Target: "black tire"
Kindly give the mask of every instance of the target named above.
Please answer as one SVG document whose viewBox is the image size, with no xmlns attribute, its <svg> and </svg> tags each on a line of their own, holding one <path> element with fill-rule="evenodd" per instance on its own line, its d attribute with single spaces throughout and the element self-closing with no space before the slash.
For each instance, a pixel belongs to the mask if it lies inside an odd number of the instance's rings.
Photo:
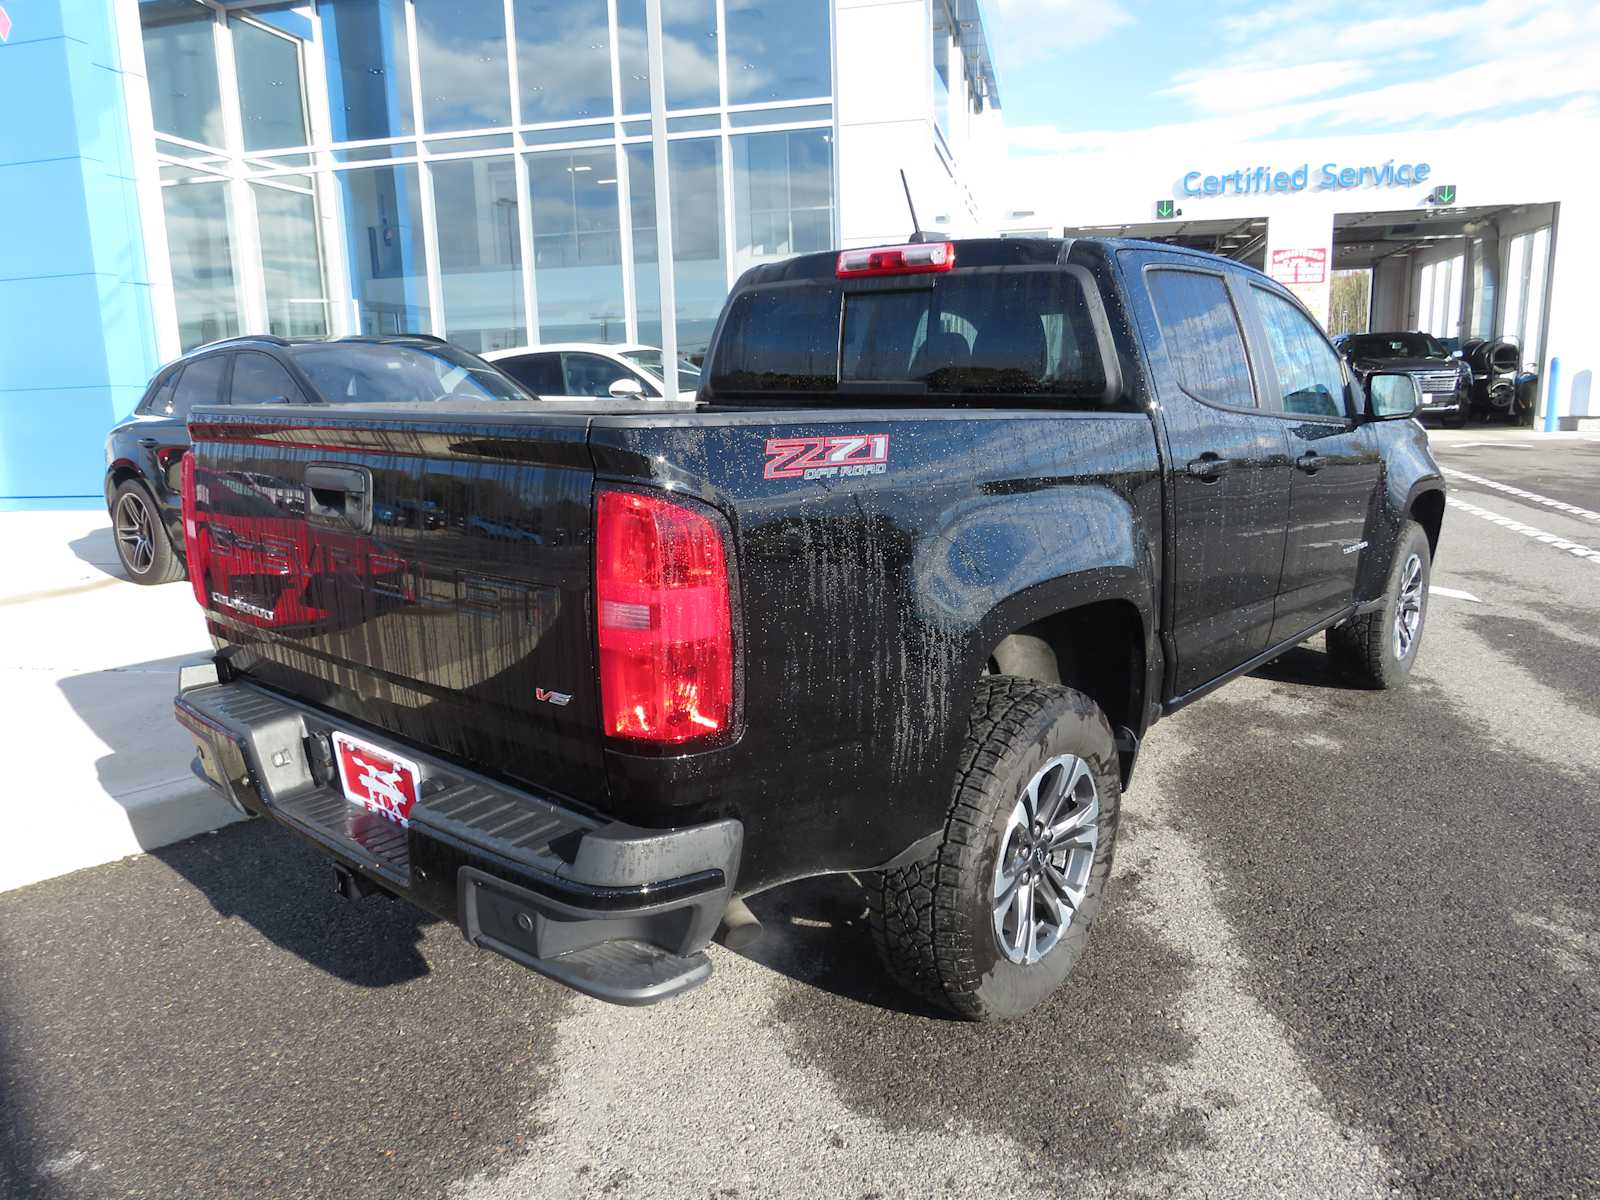
<svg viewBox="0 0 1600 1200">
<path fill-rule="evenodd" d="M 1425 628 L 1431 560 L 1428 536 L 1418 523 L 1407 521 L 1398 536 L 1383 607 L 1326 631 L 1327 650 L 1335 670 L 1349 681 L 1374 689 L 1391 689 L 1405 683 L 1416 660 Z M 1402 651 L 1397 616 L 1402 603 L 1402 590 L 1410 591 L 1410 565 L 1414 558 L 1420 573 L 1416 581 L 1414 630 Z"/>
<path fill-rule="evenodd" d="M 138 481 L 129 479 L 123 482 L 113 492 L 109 509 L 117 553 L 126 575 L 132 582 L 143 585 L 156 585 L 174 582 L 185 577 L 184 565 L 172 546 L 158 507 L 148 491 Z M 144 549 L 136 534 L 141 520 L 141 514 L 148 547 Z"/>
<path fill-rule="evenodd" d="M 1111 872 L 1120 805 L 1120 776 L 1112 731 L 1098 705 L 1077 691 L 1010 676 L 989 676 L 979 680 L 940 846 L 919 861 L 867 878 L 873 940 L 890 976 L 909 991 L 968 1020 L 997 1021 L 1019 1016 L 1041 1003 L 1064 981 L 1084 947 Z M 1082 871 L 1081 903 L 1052 947 L 1034 962 L 1014 962 L 1001 947 L 995 917 L 996 868 L 1014 809 L 1035 774 L 1066 755 L 1081 761 L 1093 782 L 1098 811 L 1096 844 L 1065 859 L 1069 871 Z M 1052 766 L 1039 790 L 1048 792 L 1062 773 L 1071 776 L 1074 767 Z M 1089 806 L 1078 801 L 1072 810 L 1084 814 Z"/>
</svg>

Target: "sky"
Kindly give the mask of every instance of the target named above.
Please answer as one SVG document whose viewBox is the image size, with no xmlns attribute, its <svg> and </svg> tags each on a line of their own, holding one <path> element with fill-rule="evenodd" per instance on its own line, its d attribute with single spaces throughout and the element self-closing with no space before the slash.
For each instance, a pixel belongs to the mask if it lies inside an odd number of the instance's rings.
<svg viewBox="0 0 1600 1200">
<path fill-rule="evenodd" d="M 1218 142 L 1378 132 L 1394 128 L 1447 128 L 1540 112 L 1600 114 L 1600 0 L 1292 0 L 985 0 L 1001 100 L 1013 154 L 1051 154 L 1149 143 Z"/>
</svg>

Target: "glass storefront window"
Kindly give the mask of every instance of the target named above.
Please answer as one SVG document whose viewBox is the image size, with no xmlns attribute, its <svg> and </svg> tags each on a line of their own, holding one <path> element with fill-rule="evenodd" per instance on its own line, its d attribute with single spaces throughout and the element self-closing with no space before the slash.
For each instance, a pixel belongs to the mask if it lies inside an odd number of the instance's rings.
<svg viewBox="0 0 1600 1200">
<path fill-rule="evenodd" d="M 714 0 L 671 0 L 663 5 L 663 54 L 666 70 L 665 89 L 669 110 L 715 106 L 720 103 L 720 89 Z M 626 113 L 649 113 L 650 105 L 645 0 L 617 0 L 618 34 L 623 106 Z"/>
<path fill-rule="evenodd" d="M 230 26 L 245 151 L 255 151 L 306 145 L 308 141 L 302 93 L 299 42 L 239 18 L 230 19 Z"/>
<path fill-rule="evenodd" d="M 511 123 L 505 20 L 502 5 L 494 0 L 414 0 L 424 127 L 428 133 L 506 126 Z"/>
<path fill-rule="evenodd" d="M 152 17 L 142 12 L 144 53 L 155 130 L 211 146 L 222 146 L 224 138 L 214 36 L 215 22 L 211 10 L 196 9 L 194 15 Z"/>
<path fill-rule="evenodd" d="M 731 139 L 737 240 L 734 258 L 736 275 L 755 263 L 797 254 L 828 250 L 833 244 L 832 169 L 832 134 L 824 128 L 736 136 Z"/>
<path fill-rule="evenodd" d="M 669 149 L 669 182 L 673 215 L 674 269 L 679 348 L 682 353 L 698 355 L 704 351 L 727 291 L 722 232 L 721 156 L 719 139 L 693 139 L 671 141 Z M 639 338 L 644 342 L 659 345 L 661 321 L 654 200 L 653 154 L 650 145 L 636 144 L 627 147 L 632 215 Z"/>
<path fill-rule="evenodd" d="M 620 236 L 616 153 L 611 147 L 527 155 L 540 340 L 546 342 L 579 341 L 613 342 L 623 340 L 626 331 Z"/>
<path fill-rule="evenodd" d="M 352 296 L 361 334 L 388 334 L 431 331 L 417 166 L 410 165 L 349 169 L 339 173 Z"/>
<path fill-rule="evenodd" d="M 516 0 L 514 11 L 518 48 L 518 73 L 522 123 L 538 123 L 606 117 L 613 115 L 609 23 L 606 0 Z"/>
<path fill-rule="evenodd" d="M 411 98 L 409 42 L 407 38 L 403 0 L 317 0 L 326 62 L 332 135 L 335 141 L 361 141 L 407 136 L 415 131 Z"/>
<path fill-rule="evenodd" d="M 268 249 L 262 260 L 268 330 L 279 337 L 324 336 L 331 332 L 313 182 L 311 176 L 295 176 L 251 183 L 262 246 Z"/>
<path fill-rule="evenodd" d="M 950 128 L 950 80 L 951 38 L 954 25 L 944 0 L 931 0 L 931 45 L 932 51 L 935 117 L 938 127 L 948 135 Z"/>
<path fill-rule="evenodd" d="M 525 344 L 518 203 L 514 163 L 510 156 L 443 161 L 431 167 L 438 226 L 438 246 L 445 328 L 451 341 L 476 353 Z"/>
<path fill-rule="evenodd" d="M 232 258 L 231 227 L 226 181 L 201 175 L 185 180 L 162 185 L 163 206 L 182 351 L 240 333 L 238 293 Z"/>
<path fill-rule="evenodd" d="M 765 0 L 726 0 L 728 103 L 737 104 L 800 99 L 829 95 L 831 91 L 831 62 L 827 0 L 787 0 L 783 4 Z"/>
</svg>

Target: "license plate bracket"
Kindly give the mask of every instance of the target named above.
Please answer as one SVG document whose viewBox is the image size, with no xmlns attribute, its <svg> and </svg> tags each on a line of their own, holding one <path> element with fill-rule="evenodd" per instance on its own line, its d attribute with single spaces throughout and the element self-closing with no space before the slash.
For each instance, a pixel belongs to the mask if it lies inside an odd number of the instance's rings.
<svg viewBox="0 0 1600 1200">
<path fill-rule="evenodd" d="M 417 763 L 384 747 L 340 731 L 333 731 L 331 737 L 340 784 L 346 799 L 355 807 L 384 817 L 403 827 L 409 826 L 409 814 L 418 797 L 422 780 L 422 771 Z"/>
</svg>

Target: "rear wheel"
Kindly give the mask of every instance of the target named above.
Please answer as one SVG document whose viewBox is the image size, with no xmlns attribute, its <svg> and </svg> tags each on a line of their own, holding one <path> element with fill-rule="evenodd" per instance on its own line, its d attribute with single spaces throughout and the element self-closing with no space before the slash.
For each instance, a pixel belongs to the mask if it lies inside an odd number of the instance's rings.
<svg viewBox="0 0 1600 1200">
<path fill-rule="evenodd" d="M 1366 688 L 1393 689 L 1406 681 L 1418 653 L 1426 614 L 1431 555 L 1426 533 L 1416 522 L 1406 522 L 1398 539 L 1383 607 L 1327 631 L 1325 644 L 1336 671 Z"/>
<path fill-rule="evenodd" d="M 132 479 L 118 486 L 113 495 L 110 509 L 118 557 L 129 579 L 137 584 L 152 585 L 174 582 L 184 577 L 184 567 L 173 549 L 154 502 L 142 485 Z"/>
<path fill-rule="evenodd" d="M 1064 981 L 1082 950 L 1102 900 L 1112 861 L 1120 803 L 1120 779 L 1111 729 L 1098 707 L 1080 692 L 1013 677 L 993 676 L 980 680 L 941 844 L 922 860 L 877 875 L 868 886 L 874 940 L 888 971 L 904 988 L 967 1019 L 990 1021 L 1019 1016 L 1042 1002 Z"/>
</svg>

